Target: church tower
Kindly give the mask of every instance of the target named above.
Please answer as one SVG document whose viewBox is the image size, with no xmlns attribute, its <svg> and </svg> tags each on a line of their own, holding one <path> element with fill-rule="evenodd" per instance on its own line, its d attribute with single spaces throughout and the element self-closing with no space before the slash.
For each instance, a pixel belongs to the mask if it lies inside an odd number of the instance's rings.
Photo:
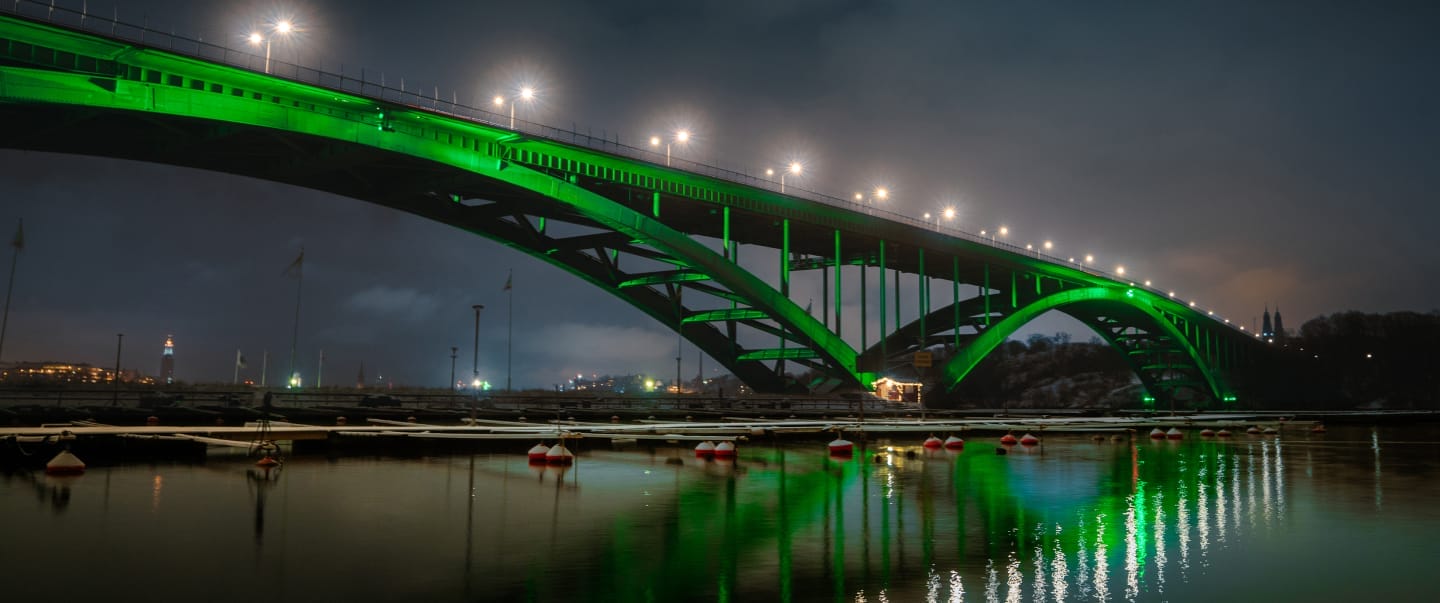
<svg viewBox="0 0 1440 603">
<path fill-rule="evenodd" d="M 1262 322 L 1261 337 L 1268 342 L 1273 342 L 1274 336 L 1274 330 L 1272 327 L 1271 317 L 1267 302 L 1264 312 Z"/>
<path fill-rule="evenodd" d="M 174 344 L 172 335 L 167 335 L 162 354 L 160 377 L 162 382 L 168 385 L 174 383 Z"/>
</svg>

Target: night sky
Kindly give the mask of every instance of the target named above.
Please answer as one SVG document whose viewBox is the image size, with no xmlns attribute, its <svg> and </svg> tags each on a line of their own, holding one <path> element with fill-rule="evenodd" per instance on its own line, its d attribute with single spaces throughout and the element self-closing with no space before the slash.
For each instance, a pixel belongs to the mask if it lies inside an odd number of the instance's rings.
<svg viewBox="0 0 1440 603">
<path fill-rule="evenodd" d="M 798 157 L 808 173 L 793 184 L 843 197 L 882 184 L 892 190 L 890 209 L 914 215 L 954 204 L 960 228 L 974 232 L 1006 224 L 1013 244 L 1056 242 L 1056 256 L 1094 254 L 1101 267 L 1117 267 L 1245 325 L 1278 302 L 1291 329 L 1318 315 L 1351 309 L 1375 312 L 1440 309 L 1440 248 L 1435 243 L 1440 183 L 1440 10 L 1428 2 L 951 2 L 790 1 L 308 2 L 88 1 L 91 9 L 241 47 L 243 34 L 281 10 L 305 30 L 294 43 L 274 46 L 275 59 L 370 73 L 480 105 L 525 83 L 537 86 L 541 100 L 519 117 L 644 144 L 649 136 L 688 126 L 697 138 L 680 156 L 755 173 Z M 459 375 L 469 375 L 475 303 L 482 303 L 480 372 L 493 383 L 505 382 L 505 274 L 514 268 L 515 386 L 549 387 L 581 372 L 674 374 L 675 336 L 637 311 L 550 266 L 451 227 L 351 199 L 230 175 L 80 156 L 0 151 L 0 228 L 6 241 L 23 217 L 27 245 L 20 258 L 3 360 L 64 360 L 111 365 L 117 332 L 125 333 L 125 366 L 155 374 L 165 335 L 175 335 L 180 380 L 229 380 L 237 347 L 250 363 L 243 376 L 258 379 L 262 350 L 270 350 L 272 384 L 288 360 L 296 284 L 281 273 L 304 245 L 306 277 L 299 347 L 306 381 L 313 382 L 318 350 L 325 349 L 325 383 L 353 383 L 359 366 L 402 384 L 443 386 L 449 377 L 451 345 L 460 348 Z M 1023 334 L 1068 330 L 1087 340 L 1079 324 L 1048 317 Z M 818 278 L 802 282 L 793 299 L 819 298 Z M 686 375 L 694 376 L 695 348 L 685 345 Z"/>
</svg>

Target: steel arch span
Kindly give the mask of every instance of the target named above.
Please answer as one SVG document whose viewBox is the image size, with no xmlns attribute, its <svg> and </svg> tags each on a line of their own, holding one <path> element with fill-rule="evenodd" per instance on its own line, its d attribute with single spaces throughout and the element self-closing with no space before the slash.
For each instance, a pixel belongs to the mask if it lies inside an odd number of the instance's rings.
<svg viewBox="0 0 1440 603">
<path fill-rule="evenodd" d="M 678 332 L 759 393 L 869 388 L 876 374 L 911 365 L 914 353 L 945 345 L 958 352 L 943 372 L 950 388 L 1013 330 L 1048 308 L 1070 313 L 1122 350 L 1151 394 L 1164 398 L 1186 387 L 1218 400 L 1233 401 L 1225 372 L 1248 359 L 1255 340 L 1195 310 L 1090 268 L 957 232 L 945 233 L 918 221 L 802 191 L 783 194 L 767 181 L 692 164 L 678 170 L 640 149 L 534 126 L 506 127 L 491 114 L 360 79 L 293 68 L 280 76 L 260 72 L 251 55 L 194 41 L 189 51 L 159 50 L 138 39 L 121 39 L 104 19 L 62 24 L 0 13 L 0 147 L 133 159 L 225 172 L 317 189 L 416 214 L 481 235 L 538 258 L 617 297 Z M 823 287 L 817 313 L 791 299 L 791 277 L 796 272 L 818 273 Z M 752 250 L 770 251 L 776 278 L 762 279 Z M 802 383 L 787 377 L 787 362 L 817 376 Z M 861 319 L 845 334 L 842 313 L 858 306 Z M 877 317 L 880 333 L 868 332 Z"/>
</svg>

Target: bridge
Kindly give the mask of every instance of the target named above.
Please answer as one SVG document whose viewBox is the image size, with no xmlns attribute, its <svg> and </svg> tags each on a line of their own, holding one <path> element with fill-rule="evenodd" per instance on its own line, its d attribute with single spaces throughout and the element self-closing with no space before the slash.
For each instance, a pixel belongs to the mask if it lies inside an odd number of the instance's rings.
<svg viewBox="0 0 1440 603">
<path fill-rule="evenodd" d="M 248 51 L 202 42 L 24 0 L 0 8 L 0 147 L 124 158 L 231 173 L 325 191 L 420 215 L 494 240 L 549 263 L 625 301 L 690 341 L 759 393 L 871 389 L 876 377 L 916 363 L 916 352 L 938 350 L 940 382 L 952 389 L 1007 337 L 1041 314 L 1053 310 L 1075 317 L 1122 353 L 1154 403 L 1183 400 L 1229 406 L 1237 400 L 1232 373 L 1254 361 L 1262 345 L 1255 338 L 1168 294 L 1082 264 L 792 187 L 783 193 L 770 181 L 667 157 L 613 141 L 518 121 L 419 91 L 393 88 L 362 71 L 358 78 L 269 60 Z M 818 271 L 824 292 L 817 313 L 791 298 L 792 275 Z M 858 306 L 858 328 L 845 329 L 841 310 Z M 786 365 L 814 378 L 791 379 Z"/>
</svg>

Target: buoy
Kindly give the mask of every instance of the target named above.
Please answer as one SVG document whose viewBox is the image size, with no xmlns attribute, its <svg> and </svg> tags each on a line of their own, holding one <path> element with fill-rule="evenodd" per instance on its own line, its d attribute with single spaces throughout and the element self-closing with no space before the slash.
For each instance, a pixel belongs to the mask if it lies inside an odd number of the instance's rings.
<svg viewBox="0 0 1440 603">
<path fill-rule="evenodd" d="M 1125 438 L 1121 435 L 1114 435 L 1110 437 L 1111 442 L 1118 443 L 1123 442 Z"/>
<path fill-rule="evenodd" d="M 722 441 L 714 446 L 714 455 L 718 458 L 735 458 L 737 454 L 737 451 L 734 443 L 727 441 Z"/>
<path fill-rule="evenodd" d="M 412 415 L 413 416 L 407 416 L 406 421 L 409 423 L 414 423 L 418 422 L 416 417 Z"/>
<path fill-rule="evenodd" d="M 226 421 L 222 418 L 216 418 L 215 423 L 216 426 L 224 426 Z"/>
<path fill-rule="evenodd" d="M 45 469 L 47 474 L 56 475 L 79 474 L 85 471 L 86 465 L 77 457 L 68 450 L 63 450 L 48 462 Z"/>
<path fill-rule="evenodd" d="M 1227 429 L 1222 428 L 1215 433 L 1216 436 L 1223 438 L 1227 438 L 1232 436 L 1232 433 Z"/>
<path fill-rule="evenodd" d="M 835 440 L 829 443 L 828 448 L 831 455 L 840 456 L 849 456 L 853 454 L 853 443 L 838 436 Z"/>
<path fill-rule="evenodd" d="M 1214 430 L 1207 428 L 1200 430 L 1199 436 L 1204 437 L 1213 437 L 1217 434 Z"/>
<path fill-rule="evenodd" d="M 573 463 L 574 455 L 569 450 L 564 447 L 563 441 L 550 448 L 547 452 L 545 457 L 548 464 L 553 465 L 569 465 Z"/>
<path fill-rule="evenodd" d="M 1273 435 L 1278 433 L 1278 430 L 1274 427 L 1266 427 L 1262 433 L 1266 435 Z"/>
<path fill-rule="evenodd" d="M 958 450 L 963 448 L 964 444 L 964 440 L 955 436 L 949 436 L 944 442 L 944 448 L 952 450 Z"/>
<path fill-rule="evenodd" d="M 519 422 L 526 422 L 527 418 L 526 417 L 522 415 L 517 418 L 518 423 Z"/>
<path fill-rule="evenodd" d="M 1325 433 L 1327 428 L 1322 424 L 1318 423 L 1311 427 L 1311 433 Z"/>
<path fill-rule="evenodd" d="M 619 423 L 620 421 L 620 417 L 618 416 L 613 415 L 610 419 L 612 423 Z"/>
<path fill-rule="evenodd" d="M 716 452 L 716 448 L 714 444 L 708 441 L 703 441 L 695 447 L 694 452 L 696 457 L 701 458 L 706 458 L 713 457 Z"/>
<path fill-rule="evenodd" d="M 1175 440 L 1183 439 L 1184 435 L 1178 428 L 1172 427 L 1166 432 L 1166 436 L 1168 439 Z"/>
<path fill-rule="evenodd" d="M 1258 426 L 1250 426 L 1246 431 L 1247 434 L 1251 434 L 1254 435 L 1262 433 Z"/>
<path fill-rule="evenodd" d="M 1091 437 L 1092 441 L 1098 442 L 1102 442 L 1105 440 L 1105 436 L 1101 434 L 1096 434 Z"/>
<path fill-rule="evenodd" d="M 1018 443 L 1017 439 L 1012 433 L 1008 433 L 1000 438 L 1000 443 L 1004 445 L 1013 445 Z"/>
<path fill-rule="evenodd" d="M 347 424 L 347 418 L 343 416 L 337 416 L 335 420 L 336 425 L 343 426 Z"/>
<path fill-rule="evenodd" d="M 147 416 L 146 423 L 147 426 L 157 426 L 159 423 L 159 417 L 151 415 L 153 416 Z"/>
<path fill-rule="evenodd" d="M 255 465 L 261 467 L 273 467 L 279 465 L 280 461 L 276 459 L 272 456 L 266 455 L 256 462 Z"/>
<path fill-rule="evenodd" d="M 937 437 L 933 435 L 931 435 L 923 442 L 923 446 L 930 449 L 939 448 L 943 446 L 943 441 Z"/>
<path fill-rule="evenodd" d="M 1040 443 L 1040 439 L 1037 437 L 1029 433 L 1027 433 L 1021 437 L 1019 441 L 1021 445 L 1030 446 L 1036 445 Z"/>
<path fill-rule="evenodd" d="M 529 461 L 533 463 L 542 463 L 546 461 L 546 456 L 550 449 L 550 448 L 541 442 L 530 449 L 527 454 Z"/>
<path fill-rule="evenodd" d="M 1166 436 L 1165 432 L 1161 430 L 1157 427 L 1158 428 L 1153 428 L 1149 435 L 1150 439 L 1164 439 Z"/>
</svg>

